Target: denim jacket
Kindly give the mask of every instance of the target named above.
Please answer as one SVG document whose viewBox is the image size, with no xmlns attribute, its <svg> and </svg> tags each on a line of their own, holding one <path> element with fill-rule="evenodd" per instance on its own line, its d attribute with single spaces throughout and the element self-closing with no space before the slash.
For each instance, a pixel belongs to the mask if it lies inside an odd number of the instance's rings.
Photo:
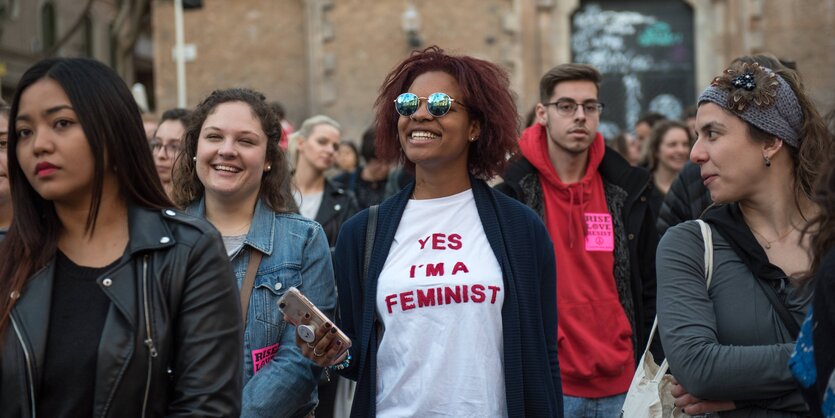
<svg viewBox="0 0 835 418">
<path fill-rule="evenodd" d="M 259 199 L 257 203 L 251 225 L 242 249 L 233 255 L 230 260 L 240 289 L 252 250 L 261 251 L 263 255 L 255 277 L 253 290 L 248 310 L 248 318 L 244 336 L 244 384 L 241 417 L 305 417 L 318 403 L 317 385 L 322 369 L 303 356 L 295 343 L 295 327 L 283 320 L 283 316 L 277 306 L 278 299 L 291 287 L 296 287 L 328 316 L 333 317 L 336 306 L 335 284 L 327 239 L 320 225 L 297 214 L 274 212 Z M 205 218 L 205 203 L 203 199 L 190 205 L 186 212 Z M 275 355 L 254 373 L 255 359 L 274 351 Z"/>
</svg>

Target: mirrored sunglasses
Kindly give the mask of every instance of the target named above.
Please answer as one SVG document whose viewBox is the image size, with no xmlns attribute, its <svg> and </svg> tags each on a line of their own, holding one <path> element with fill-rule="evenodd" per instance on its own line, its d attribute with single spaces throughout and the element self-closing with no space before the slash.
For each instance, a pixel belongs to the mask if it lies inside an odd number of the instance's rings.
<svg viewBox="0 0 835 418">
<path fill-rule="evenodd" d="M 402 93 L 394 100 L 396 111 L 401 115 L 405 117 L 409 117 L 415 113 L 419 108 L 422 100 L 426 100 L 427 104 L 427 110 L 433 117 L 440 117 L 446 115 L 449 111 L 452 105 L 456 100 L 452 98 L 447 94 L 438 92 L 430 94 L 428 97 L 420 97 L 412 93 Z"/>
</svg>

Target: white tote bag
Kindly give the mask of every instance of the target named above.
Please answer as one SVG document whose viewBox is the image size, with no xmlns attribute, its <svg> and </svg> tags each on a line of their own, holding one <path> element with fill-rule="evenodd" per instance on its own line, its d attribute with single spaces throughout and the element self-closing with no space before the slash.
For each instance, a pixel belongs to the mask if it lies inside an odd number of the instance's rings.
<svg viewBox="0 0 835 418">
<path fill-rule="evenodd" d="M 661 365 L 657 365 L 649 348 L 657 330 L 658 320 L 656 315 L 649 338 L 647 346 L 641 358 L 626 396 L 621 415 L 622 418 L 677 418 L 686 416 L 679 408 L 674 407 L 674 398 L 671 394 L 673 383 L 671 375 L 666 374 L 669 367 L 666 358 Z M 705 246 L 705 259 L 706 287 L 710 288 L 713 266 L 713 257 L 712 234 L 709 226 L 701 220 L 697 220 L 700 226 Z"/>
</svg>

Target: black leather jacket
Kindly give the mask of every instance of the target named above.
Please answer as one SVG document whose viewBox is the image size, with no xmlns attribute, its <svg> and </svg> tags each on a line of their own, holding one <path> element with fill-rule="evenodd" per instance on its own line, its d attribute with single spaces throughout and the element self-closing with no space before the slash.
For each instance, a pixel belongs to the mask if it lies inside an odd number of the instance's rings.
<svg viewBox="0 0 835 418">
<path fill-rule="evenodd" d="M 688 220 L 698 219 L 708 206 L 712 204 L 709 192 L 703 183 L 700 173 L 700 167 L 692 162 L 688 162 L 672 184 L 660 208 L 656 226 L 660 237 L 668 228 Z"/>
<path fill-rule="evenodd" d="M 359 206 L 355 196 L 352 191 L 347 190 L 339 183 L 330 179 L 325 179 L 325 183 L 323 193 L 323 198 L 314 220 L 322 225 L 324 231 L 328 239 L 329 245 L 332 250 L 335 246 L 339 231 L 343 223 L 359 211 Z"/>
<path fill-rule="evenodd" d="M 206 222 L 174 210 L 153 211 L 132 205 L 129 209 L 129 241 L 125 255 L 112 269 L 97 279 L 98 286 L 111 300 L 99 347 L 94 395 L 94 417 L 151 417 L 174 416 L 235 417 L 240 415 L 242 325 L 239 298 L 235 280 L 218 232 Z M 0 416 L 5 417 L 34 417 L 47 341 L 54 268 L 54 259 L 29 280 L 13 310 L 0 353 Z"/>
</svg>

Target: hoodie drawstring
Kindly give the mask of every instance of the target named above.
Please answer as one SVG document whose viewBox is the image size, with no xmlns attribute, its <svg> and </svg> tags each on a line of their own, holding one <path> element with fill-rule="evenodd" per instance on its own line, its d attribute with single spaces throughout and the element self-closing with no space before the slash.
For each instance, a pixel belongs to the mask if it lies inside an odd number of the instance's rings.
<svg viewBox="0 0 835 418">
<path fill-rule="evenodd" d="M 574 210 L 574 187 L 568 187 L 569 192 L 570 196 L 569 207 L 569 226 L 568 224 L 569 230 L 569 248 L 574 248 L 574 226 L 573 228 L 574 218 L 573 214 Z"/>
<path fill-rule="evenodd" d="M 569 201 L 569 222 L 568 226 L 569 230 L 569 248 L 574 248 L 575 239 L 574 224 L 575 219 L 574 214 L 576 205 L 574 192 L 576 188 L 572 185 L 567 188 L 570 196 Z M 580 223 L 583 229 L 583 238 L 585 239 L 588 233 L 588 227 L 584 219 L 584 213 L 580 212 L 579 216 L 581 217 Z M 576 187 L 579 187 L 579 199 L 582 200 L 584 195 L 584 188 L 585 186 L 583 182 L 579 182 Z M 582 211 L 582 206 L 580 208 Z"/>
</svg>

